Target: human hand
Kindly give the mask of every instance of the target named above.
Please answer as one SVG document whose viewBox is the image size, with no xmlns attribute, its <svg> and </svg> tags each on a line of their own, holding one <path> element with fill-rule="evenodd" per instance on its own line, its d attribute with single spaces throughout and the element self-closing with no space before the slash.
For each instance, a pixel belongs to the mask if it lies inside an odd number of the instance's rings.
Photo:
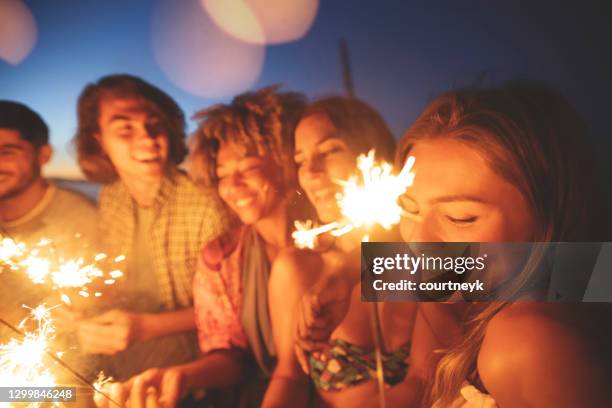
<svg viewBox="0 0 612 408">
<path fill-rule="evenodd" d="M 77 335 L 82 349 L 85 353 L 102 354 L 111 355 L 124 350 L 133 342 L 143 338 L 142 331 L 143 327 L 141 315 L 117 309 L 113 309 L 100 315 L 87 319 L 78 320 Z"/>
<path fill-rule="evenodd" d="M 112 400 L 112 402 L 102 394 L 96 393 L 94 397 L 94 402 L 98 408 L 109 408 L 115 401 L 120 407 L 131 408 L 155 408 L 159 407 L 168 408 L 175 408 L 181 397 L 185 387 L 185 383 L 184 376 L 179 369 L 170 367 L 165 369 L 159 368 L 152 368 L 138 375 L 123 383 L 110 383 L 104 385 L 102 391 L 106 393 Z"/>
<path fill-rule="evenodd" d="M 346 280 L 332 275 L 325 278 L 315 285 L 303 296 L 298 305 L 295 347 L 295 352 L 303 371 L 308 375 L 309 367 L 307 353 L 325 348 L 332 333 L 345 317 L 350 305 L 351 287 Z"/>
<path fill-rule="evenodd" d="M 78 321 L 81 317 L 81 313 L 66 305 L 62 304 L 57 306 L 50 309 L 50 311 L 54 325 L 58 330 L 63 331 L 70 331 L 78 329 Z"/>
</svg>

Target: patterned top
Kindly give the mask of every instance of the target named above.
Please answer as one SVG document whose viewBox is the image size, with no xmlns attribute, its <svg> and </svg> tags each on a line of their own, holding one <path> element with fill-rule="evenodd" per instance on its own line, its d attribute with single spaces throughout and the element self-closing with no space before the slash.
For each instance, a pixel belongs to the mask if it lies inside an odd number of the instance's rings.
<svg viewBox="0 0 612 408">
<path fill-rule="evenodd" d="M 193 281 L 194 304 L 200 351 L 204 353 L 217 349 L 241 348 L 248 349 L 248 340 L 242 324 L 241 316 L 242 308 L 242 265 L 241 249 L 247 228 L 240 227 L 212 242 L 203 248 L 198 264 L 198 270 Z"/>
<path fill-rule="evenodd" d="M 376 359 L 374 351 L 370 351 L 340 339 L 334 339 L 330 348 L 322 352 L 314 352 L 309 356 L 310 375 L 317 389 L 325 391 L 340 391 L 348 387 L 367 381 L 376 379 Z M 403 380 L 407 372 L 408 365 L 405 361 L 409 354 L 409 343 L 394 351 L 382 354 L 382 361 L 385 383 L 391 386 L 398 384 Z"/>
<path fill-rule="evenodd" d="M 199 252 L 202 246 L 223 233 L 228 227 L 230 218 L 226 209 L 214 191 L 199 189 L 186 174 L 175 169 L 163 179 L 157 196 L 152 207 L 154 222 L 152 226 L 150 239 L 154 254 L 153 259 L 154 270 L 164 308 L 168 310 L 192 306 L 192 282 L 196 267 Z M 124 254 L 129 258 L 133 245 L 133 239 L 135 232 L 135 204 L 124 184 L 119 181 L 103 187 L 99 200 L 99 237 L 104 251 L 112 255 Z"/>
</svg>

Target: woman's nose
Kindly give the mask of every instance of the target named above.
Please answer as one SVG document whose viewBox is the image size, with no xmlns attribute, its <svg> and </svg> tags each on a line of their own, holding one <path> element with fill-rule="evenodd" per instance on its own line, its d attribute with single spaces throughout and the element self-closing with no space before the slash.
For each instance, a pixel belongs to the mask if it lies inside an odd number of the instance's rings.
<svg viewBox="0 0 612 408">
<path fill-rule="evenodd" d="M 433 223 L 429 217 L 423 217 L 418 215 L 414 216 L 410 215 L 401 220 L 401 231 L 403 239 L 408 242 L 439 242 L 441 240 L 434 227 Z"/>
<path fill-rule="evenodd" d="M 325 167 L 322 159 L 316 158 L 306 161 L 303 165 L 303 169 L 308 177 L 313 178 L 322 175 Z"/>
</svg>

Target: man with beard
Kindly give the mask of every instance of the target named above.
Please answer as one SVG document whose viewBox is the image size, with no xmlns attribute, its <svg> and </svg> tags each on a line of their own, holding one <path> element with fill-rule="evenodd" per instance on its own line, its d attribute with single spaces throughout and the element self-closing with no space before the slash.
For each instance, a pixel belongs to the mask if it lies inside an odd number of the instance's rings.
<svg viewBox="0 0 612 408">
<path fill-rule="evenodd" d="M 11 101 L 0 101 L 0 226 L 2 234 L 32 245 L 36 244 L 40 239 L 45 238 L 53 240 L 56 247 L 73 246 L 76 235 L 90 238 L 95 230 L 95 207 L 86 197 L 76 192 L 61 188 L 42 178 L 41 169 L 50 159 L 52 154 L 47 126 L 40 116 L 25 105 Z"/>
<path fill-rule="evenodd" d="M 53 249 L 58 257 L 75 255 L 78 250 L 85 249 L 91 241 L 96 228 L 95 219 L 95 207 L 85 196 L 70 190 L 63 189 L 44 179 L 41 174 L 41 168 L 51 159 L 52 149 L 49 143 L 48 127 L 39 115 L 26 106 L 17 102 L 2 100 L 0 104 L 0 237 L 13 239 L 24 243 L 29 247 L 33 247 L 43 238 L 54 242 L 47 249 Z M 17 271 L 2 271 L 0 264 L 0 286 L 2 290 L 0 301 L 0 317 L 16 325 L 29 312 L 22 305 L 36 307 L 48 293 L 42 285 L 33 285 L 24 274 Z M 0 328 L 0 341 L 7 333 L 12 334 L 5 328 Z"/>
</svg>

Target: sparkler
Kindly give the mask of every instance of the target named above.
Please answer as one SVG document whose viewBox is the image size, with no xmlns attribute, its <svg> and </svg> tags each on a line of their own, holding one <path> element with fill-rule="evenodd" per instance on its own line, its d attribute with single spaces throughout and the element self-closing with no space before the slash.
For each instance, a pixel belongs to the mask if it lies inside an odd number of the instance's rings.
<svg viewBox="0 0 612 408">
<path fill-rule="evenodd" d="M 324 233 L 329 233 L 334 236 L 340 236 L 358 228 L 364 228 L 368 230 L 378 224 L 387 230 L 399 222 L 403 212 L 397 201 L 400 197 L 413 182 L 415 176 L 412 170 L 415 160 L 413 156 L 409 157 L 399 174 L 394 175 L 392 166 L 387 162 L 376 163 L 374 150 L 370 150 L 367 155 L 360 155 L 357 160 L 357 166 L 359 174 L 351 176 L 348 180 L 337 182 L 343 187 L 343 191 L 336 196 L 343 218 L 339 221 L 315 227 L 310 220 L 303 222 L 295 221 L 296 230 L 291 234 L 295 244 L 298 248 L 308 248 L 313 249 L 316 245 L 318 236 Z M 362 240 L 367 241 L 369 236 L 366 234 Z"/>
<path fill-rule="evenodd" d="M 55 378 L 45 362 L 49 347 L 49 342 L 55 337 L 55 331 L 50 316 L 50 309 L 41 305 L 30 310 L 30 316 L 23 320 L 16 329 L 9 325 L 14 330 L 20 333 L 23 328 L 30 320 L 34 320 L 37 324 L 36 330 L 24 333 L 21 339 L 12 338 L 7 344 L 0 344 L 0 384 L 6 385 L 13 384 L 18 386 L 52 387 L 57 385 Z M 0 407 L 11 407 L 10 403 L 0 403 Z M 31 403 L 27 407 L 38 407 L 40 403 Z"/>
<path fill-rule="evenodd" d="M 74 370 L 61 360 L 62 351 L 54 353 L 51 349 L 50 344 L 55 337 L 55 329 L 52 323 L 50 312 L 53 308 L 48 308 L 43 304 L 33 309 L 26 306 L 23 306 L 30 309 L 30 316 L 26 318 L 16 327 L 15 327 L 0 317 L 0 323 L 12 330 L 20 339 L 13 338 L 6 344 L 0 344 L 0 384 L 4 385 L 21 386 L 52 387 L 57 386 L 56 379 L 45 363 L 47 357 L 65 369 L 78 379 L 93 389 L 96 393 L 112 402 L 116 405 L 121 406 L 101 390 L 104 376 L 101 372 L 96 383 L 90 384 L 87 379 Z M 23 331 L 24 326 L 32 320 L 36 321 L 38 328 L 32 332 Z M 42 404 L 37 402 L 26 405 L 27 408 L 37 408 Z M 10 403 L 0 403 L 0 408 L 13 407 Z M 56 401 L 53 406 L 60 406 Z"/>
<path fill-rule="evenodd" d="M 94 256 L 92 262 L 86 263 L 83 257 L 75 259 L 64 259 L 56 256 L 52 240 L 42 239 L 33 249 L 29 249 L 24 243 L 19 243 L 6 236 L 0 243 L 0 271 L 6 268 L 15 271 L 22 270 L 34 284 L 49 284 L 51 288 L 60 292 L 60 297 L 64 303 L 71 304 L 70 296 L 66 293 L 66 289 L 74 289 L 82 297 L 86 298 L 91 296 L 98 297 L 102 296 L 102 291 L 96 290 L 92 293 L 89 286 L 113 285 L 124 273 L 116 266 L 126 259 L 123 255 L 111 259 L 105 254 L 99 253 Z M 44 256 L 45 250 L 55 256 Z"/>
<path fill-rule="evenodd" d="M 105 254 L 101 253 L 95 255 L 92 263 L 85 263 L 84 258 L 70 259 L 58 258 L 52 240 L 43 239 L 31 250 L 23 243 L 17 242 L 4 233 L 0 242 L 0 273 L 7 270 L 22 271 L 35 284 L 48 284 L 54 289 L 59 290 L 62 301 L 67 304 L 72 304 L 70 298 L 63 290 L 72 288 L 78 290 L 79 296 L 90 297 L 90 285 L 113 285 L 124 273 L 116 266 L 126 259 L 124 255 L 111 259 Z M 0 384 L 5 385 L 49 387 L 57 386 L 56 380 L 51 371 L 45 363 L 50 359 L 68 371 L 76 378 L 94 390 L 96 394 L 119 406 L 119 404 L 97 386 L 89 381 L 61 360 L 62 352 L 53 353 L 49 345 L 55 337 L 55 330 L 50 313 L 52 309 L 42 305 L 30 310 L 30 315 L 15 327 L 0 317 L 0 322 L 18 335 L 20 339 L 12 338 L 7 344 L 0 344 Z M 38 327 L 34 332 L 24 331 L 24 326 L 34 320 Z M 54 256 L 54 263 L 42 254 L 46 247 Z M 26 407 L 37 408 L 42 403 L 30 403 Z M 7 403 L 0 403 L 0 408 L 13 407 Z M 95 290 L 94 297 L 100 297 L 103 293 Z M 106 270 L 111 270 L 107 275 Z"/>
<path fill-rule="evenodd" d="M 314 228 L 312 221 L 295 222 L 295 230 L 292 234 L 296 247 L 313 249 L 316 245 L 318 236 L 324 233 L 329 233 L 334 236 L 341 236 L 355 229 L 364 228 L 366 232 L 361 241 L 369 241 L 368 232 L 375 225 L 380 225 L 385 229 L 389 229 L 400 221 L 401 216 L 406 215 L 398 203 L 399 198 L 414 181 L 414 174 L 412 170 L 415 160 L 414 156 L 409 157 L 399 174 L 394 175 L 392 166 L 387 162 L 375 163 L 375 154 L 372 149 L 367 155 L 360 155 L 357 160 L 357 167 L 360 174 L 354 175 L 347 180 L 338 182 L 343 188 L 342 193 L 338 193 L 336 197 L 343 218 L 339 221 L 319 226 Z M 370 311 L 374 336 L 376 363 L 376 375 L 379 394 L 379 408 L 385 408 L 384 369 L 382 362 L 383 342 L 381 325 L 377 303 L 372 303 Z"/>
</svg>

